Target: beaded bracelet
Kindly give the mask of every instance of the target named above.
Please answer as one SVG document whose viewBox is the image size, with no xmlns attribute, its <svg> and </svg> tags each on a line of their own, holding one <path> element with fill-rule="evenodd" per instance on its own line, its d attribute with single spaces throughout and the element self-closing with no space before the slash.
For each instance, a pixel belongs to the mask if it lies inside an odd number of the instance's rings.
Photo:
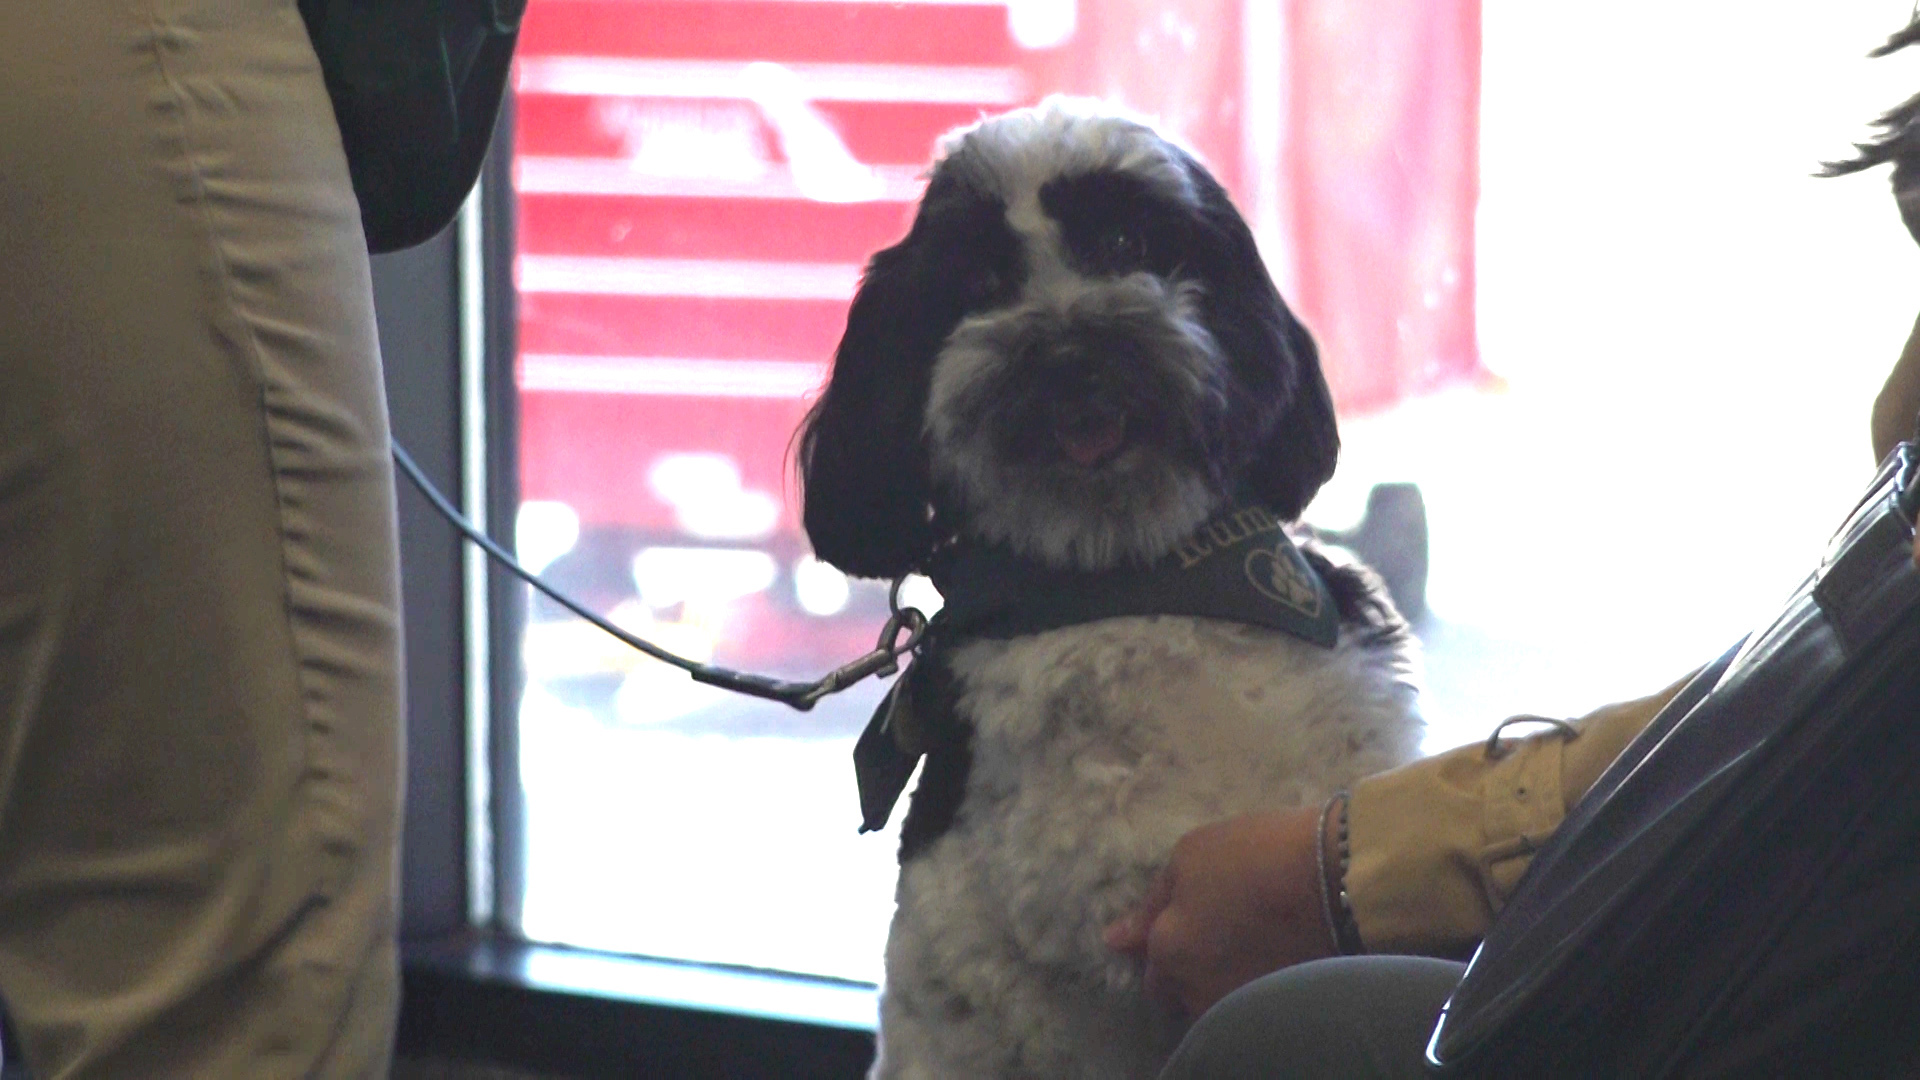
<svg viewBox="0 0 1920 1080">
<path fill-rule="evenodd" d="M 1315 832 L 1315 866 L 1321 880 L 1318 892 L 1325 926 L 1336 955 L 1342 955 L 1339 926 L 1334 913 L 1334 882 L 1329 878 L 1325 841 L 1329 820 L 1335 806 L 1344 793 L 1337 793 L 1327 799 L 1321 810 Z"/>
<path fill-rule="evenodd" d="M 1349 819 L 1350 796 L 1344 790 L 1340 795 L 1337 850 L 1338 857 L 1336 902 L 1334 906 L 1336 925 L 1336 940 L 1342 955 L 1360 955 L 1366 951 L 1362 941 L 1347 886 L 1347 875 L 1350 863 Z"/>
<path fill-rule="evenodd" d="M 1323 807 L 1316 836 L 1316 851 L 1323 879 L 1321 893 L 1322 911 L 1336 954 L 1346 956 L 1362 954 L 1364 950 L 1346 886 L 1346 876 L 1350 860 L 1349 817 L 1350 795 L 1343 789 L 1330 797 Z M 1325 852 L 1325 836 L 1336 807 L 1339 813 L 1336 848 L 1337 862 L 1330 865 Z"/>
</svg>

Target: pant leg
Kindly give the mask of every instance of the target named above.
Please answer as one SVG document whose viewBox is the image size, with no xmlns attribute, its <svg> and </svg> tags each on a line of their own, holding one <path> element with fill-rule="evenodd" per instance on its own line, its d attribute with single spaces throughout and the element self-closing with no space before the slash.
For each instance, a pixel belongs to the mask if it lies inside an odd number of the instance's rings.
<svg viewBox="0 0 1920 1080">
<path fill-rule="evenodd" d="M 9 0 L 0 6 L 0 516 L 0 984 L 34 1077 L 373 1077 L 386 1072 L 398 988 L 394 948 L 400 716 L 396 527 L 367 260 L 336 130 L 293 0 Z"/>
<path fill-rule="evenodd" d="M 1279 1080 L 1283 1078 L 1339 1078 L 1343 1080 L 1413 1080 L 1425 1077 L 1424 1050 L 1441 1009 L 1464 972 L 1464 964 L 1419 957 L 1369 956 L 1326 960 L 1286 969 L 1249 984 L 1219 1002 L 1196 1023 L 1162 1074 L 1162 1080 Z"/>
</svg>

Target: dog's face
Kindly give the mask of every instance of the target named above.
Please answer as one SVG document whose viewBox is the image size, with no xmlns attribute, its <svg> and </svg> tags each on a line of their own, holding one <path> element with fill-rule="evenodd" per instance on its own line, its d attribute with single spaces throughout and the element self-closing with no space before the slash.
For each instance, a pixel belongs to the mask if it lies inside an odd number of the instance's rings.
<svg viewBox="0 0 1920 1080">
<path fill-rule="evenodd" d="M 806 422 L 800 442 L 806 526 L 818 556 L 855 575 L 889 577 L 917 568 L 950 535 L 1000 544 L 1050 565 L 1094 569 L 1158 558 L 1231 499 L 1260 500 L 1291 519 L 1330 475 L 1339 446 L 1331 406 L 1311 338 L 1280 300 L 1247 227 L 1218 183 L 1187 153 L 1142 124 L 1056 99 L 963 129 L 945 139 L 909 236 L 873 258 L 853 306 L 828 387 Z"/>
</svg>

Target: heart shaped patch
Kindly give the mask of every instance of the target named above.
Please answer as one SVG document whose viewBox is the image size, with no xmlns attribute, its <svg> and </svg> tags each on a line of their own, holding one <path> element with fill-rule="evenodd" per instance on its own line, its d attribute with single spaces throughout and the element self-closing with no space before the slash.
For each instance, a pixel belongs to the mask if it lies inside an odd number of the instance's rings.
<svg viewBox="0 0 1920 1080">
<path fill-rule="evenodd" d="M 1316 579 L 1304 564 L 1301 556 L 1289 544 L 1276 548 L 1261 548 L 1250 552 L 1245 561 L 1245 569 L 1248 580 L 1256 590 L 1269 599 L 1286 606 L 1310 618 L 1317 618 L 1320 614 L 1323 601 Z"/>
</svg>

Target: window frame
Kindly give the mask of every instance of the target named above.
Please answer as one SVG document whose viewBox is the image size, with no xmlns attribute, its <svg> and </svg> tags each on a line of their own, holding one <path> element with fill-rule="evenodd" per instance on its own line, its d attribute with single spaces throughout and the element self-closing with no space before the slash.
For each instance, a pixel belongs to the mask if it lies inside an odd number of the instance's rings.
<svg viewBox="0 0 1920 1080">
<path fill-rule="evenodd" d="M 525 588 L 500 571 L 473 577 L 471 550 L 403 479 L 398 486 L 406 661 L 406 790 L 401 908 L 403 992 L 397 1052 L 403 1057 L 475 1061 L 561 1075 L 845 1076 L 864 1071 L 875 1049 L 870 1025 L 809 1022 L 772 1010 L 744 1011 L 714 996 L 676 992 L 674 981 L 731 984 L 747 999 L 789 990 L 861 993 L 857 984 L 658 961 L 528 943 L 517 936 L 525 847 L 515 711 L 522 684 L 517 648 L 525 618 Z M 516 306 L 513 288 L 514 194 L 511 181 L 512 99 L 508 93 L 477 190 L 460 223 L 418 248 L 373 259 L 372 274 L 392 429 L 435 483 L 484 516 L 488 533 L 508 543 L 517 506 Z"/>
</svg>

